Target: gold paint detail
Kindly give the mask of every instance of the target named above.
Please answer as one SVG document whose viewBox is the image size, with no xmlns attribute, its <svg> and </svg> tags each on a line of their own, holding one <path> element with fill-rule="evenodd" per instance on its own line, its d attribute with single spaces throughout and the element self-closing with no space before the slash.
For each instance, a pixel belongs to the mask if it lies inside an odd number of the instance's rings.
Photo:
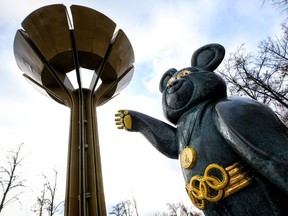
<svg viewBox="0 0 288 216">
<path fill-rule="evenodd" d="M 180 72 L 177 74 L 177 79 L 183 78 L 185 76 L 191 73 L 189 70 L 184 70 Z"/>
<path fill-rule="evenodd" d="M 131 116 L 127 114 L 124 118 L 124 125 L 127 129 L 131 129 L 132 127 L 132 120 Z"/>
<path fill-rule="evenodd" d="M 187 70 L 182 70 L 184 71 L 180 71 L 175 78 L 173 75 L 168 81 L 166 86 L 168 87 L 171 86 L 174 81 L 178 79 L 182 78 L 187 75 L 191 73 L 191 71 Z"/>
<path fill-rule="evenodd" d="M 180 161 L 183 168 L 184 167 L 186 169 L 192 169 L 195 165 L 197 161 L 196 151 L 191 147 L 189 147 L 187 146 L 182 152 L 180 157 Z"/>
<path fill-rule="evenodd" d="M 251 169 L 249 169 L 247 164 L 243 161 L 240 161 L 230 166 L 225 169 L 228 173 L 230 179 L 228 187 L 225 189 L 225 193 L 223 198 L 227 197 L 243 188 L 247 186 L 252 182 L 253 178 Z"/>
<path fill-rule="evenodd" d="M 186 184 L 186 189 L 191 200 L 196 207 L 202 210 L 207 208 L 207 201 L 213 202 L 217 202 L 218 201 L 222 198 L 224 193 L 224 189 L 227 185 L 229 181 L 228 173 L 220 166 L 216 164 L 211 164 L 205 169 L 204 174 L 204 176 L 196 175 L 191 178 L 190 183 Z M 212 171 L 213 171 L 222 176 L 222 180 L 221 180 L 217 177 L 212 175 Z"/>
<path fill-rule="evenodd" d="M 193 204 L 198 208 L 202 210 L 207 209 L 209 202 L 216 202 L 220 200 L 233 194 L 243 188 L 247 186 L 252 182 L 253 178 L 251 172 L 246 163 L 242 162 L 238 162 L 230 166 L 225 169 L 217 164 L 211 164 L 207 166 L 204 172 L 204 176 L 197 175 L 193 176 L 190 180 L 190 182 L 186 184 L 186 190 Z"/>
<path fill-rule="evenodd" d="M 132 129 L 132 117 L 130 116 L 128 111 L 126 110 L 119 110 L 115 115 L 116 119 L 115 117 L 115 123 L 118 127 L 118 129 L 123 129 L 128 130 Z"/>
<path fill-rule="evenodd" d="M 171 77 L 168 81 L 167 83 L 167 87 L 172 85 L 172 83 L 177 79 L 175 77 Z"/>
</svg>

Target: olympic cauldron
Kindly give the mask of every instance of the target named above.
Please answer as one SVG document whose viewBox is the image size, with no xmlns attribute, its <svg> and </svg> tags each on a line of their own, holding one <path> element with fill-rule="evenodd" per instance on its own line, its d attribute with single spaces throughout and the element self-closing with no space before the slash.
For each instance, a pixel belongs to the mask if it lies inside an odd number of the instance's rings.
<svg viewBox="0 0 288 216">
<path fill-rule="evenodd" d="M 70 107 L 71 113 L 66 187 L 65 216 L 101 216 L 106 215 L 106 211 L 102 177 L 99 143 L 97 128 L 96 107 L 104 104 L 120 92 L 131 81 L 133 74 L 134 52 L 128 38 L 121 29 L 115 32 L 116 24 L 106 16 L 95 10 L 82 6 L 74 5 L 70 7 L 71 18 L 66 7 L 60 3 L 39 8 L 26 17 L 22 23 L 23 28 L 17 31 L 14 41 L 14 54 L 18 67 L 24 72 L 23 76 L 40 91 L 61 104 Z M 93 71 L 89 87 L 84 87 L 82 76 L 85 70 Z M 77 81 L 76 87 L 70 79 L 74 76 Z"/>
</svg>

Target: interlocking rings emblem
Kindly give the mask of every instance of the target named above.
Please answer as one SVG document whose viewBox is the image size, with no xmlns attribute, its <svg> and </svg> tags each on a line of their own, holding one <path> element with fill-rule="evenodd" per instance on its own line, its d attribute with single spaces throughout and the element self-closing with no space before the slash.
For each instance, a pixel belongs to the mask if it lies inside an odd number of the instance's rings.
<svg viewBox="0 0 288 216">
<path fill-rule="evenodd" d="M 224 190 L 227 185 L 228 185 L 229 181 L 229 176 L 225 169 L 220 166 L 217 164 L 209 164 L 211 165 L 207 166 L 204 172 L 204 176 L 196 175 L 191 178 L 190 182 L 186 185 L 186 189 L 189 196 L 194 205 L 200 209 L 204 210 L 207 206 L 207 201 L 212 202 L 216 202 L 220 200 L 223 196 L 225 191 Z M 221 176 L 220 178 L 217 176 Z M 215 175 L 216 173 L 217 177 Z"/>
</svg>

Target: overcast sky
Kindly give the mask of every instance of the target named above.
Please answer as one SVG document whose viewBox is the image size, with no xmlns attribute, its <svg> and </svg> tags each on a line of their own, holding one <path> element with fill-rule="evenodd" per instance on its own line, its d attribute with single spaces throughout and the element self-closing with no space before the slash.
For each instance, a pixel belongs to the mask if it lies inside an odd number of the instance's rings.
<svg viewBox="0 0 288 216">
<path fill-rule="evenodd" d="M 135 74 L 129 86 L 118 96 L 108 103 L 97 109 L 106 203 L 108 213 L 112 206 L 125 199 L 130 199 L 134 196 L 137 202 L 140 215 L 147 216 L 166 209 L 166 203 L 174 203 L 182 201 L 188 206 L 192 206 L 184 188 L 184 182 L 180 169 L 179 161 L 169 159 L 158 152 L 140 134 L 117 130 L 114 124 L 114 115 L 118 109 L 134 109 L 164 120 L 161 108 L 161 95 L 158 91 L 158 82 L 164 71 L 172 67 L 179 69 L 189 66 L 191 56 L 194 50 L 205 44 L 214 42 L 222 44 L 228 54 L 245 42 L 247 51 L 254 51 L 257 47 L 258 42 L 269 35 L 273 36 L 279 32 L 283 17 L 268 5 L 263 5 L 261 0 L 147 0 L 143 1 L 129 0 L 89 0 L 67 1 L 29 0 L 1 0 L 0 16 L 0 157 L 1 164 L 5 161 L 5 152 L 23 142 L 23 153 L 25 159 L 21 168 L 21 174 L 26 180 L 26 187 L 21 197 L 21 203 L 15 202 L 3 210 L 3 216 L 26 215 L 34 215 L 30 210 L 40 192 L 43 183 L 42 172 L 51 178 L 55 167 L 59 172 L 58 201 L 64 200 L 69 123 L 69 109 L 40 94 L 23 79 L 14 59 L 13 48 L 13 42 L 16 31 L 21 27 L 21 23 L 28 14 L 42 6 L 61 2 L 67 6 L 74 4 L 90 7 L 103 13 L 116 22 L 118 28 L 122 28 L 129 38 L 133 46 L 136 60 L 135 65 Z"/>
</svg>

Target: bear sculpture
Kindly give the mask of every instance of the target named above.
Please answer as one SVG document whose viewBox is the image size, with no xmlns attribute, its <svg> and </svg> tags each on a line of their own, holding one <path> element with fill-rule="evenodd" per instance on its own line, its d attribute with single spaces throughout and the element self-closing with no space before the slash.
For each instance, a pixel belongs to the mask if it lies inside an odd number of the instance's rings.
<svg viewBox="0 0 288 216">
<path fill-rule="evenodd" d="M 162 107 L 165 117 L 173 124 L 168 124 L 152 117 L 132 110 L 119 110 L 115 120 L 118 128 L 133 132 L 141 132 L 155 148 L 168 157 L 174 159 L 179 159 L 186 184 L 185 188 L 193 204 L 204 212 L 206 216 L 218 215 L 265 216 L 288 215 L 287 197 L 288 193 L 288 130 L 271 109 L 259 102 L 248 98 L 236 97 L 227 97 L 226 85 L 223 79 L 213 71 L 219 66 L 225 56 L 225 49 L 220 44 L 209 44 L 196 50 L 192 57 L 191 66 L 178 71 L 173 68 L 166 71 L 160 81 L 160 90 L 162 94 Z"/>
</svg>

